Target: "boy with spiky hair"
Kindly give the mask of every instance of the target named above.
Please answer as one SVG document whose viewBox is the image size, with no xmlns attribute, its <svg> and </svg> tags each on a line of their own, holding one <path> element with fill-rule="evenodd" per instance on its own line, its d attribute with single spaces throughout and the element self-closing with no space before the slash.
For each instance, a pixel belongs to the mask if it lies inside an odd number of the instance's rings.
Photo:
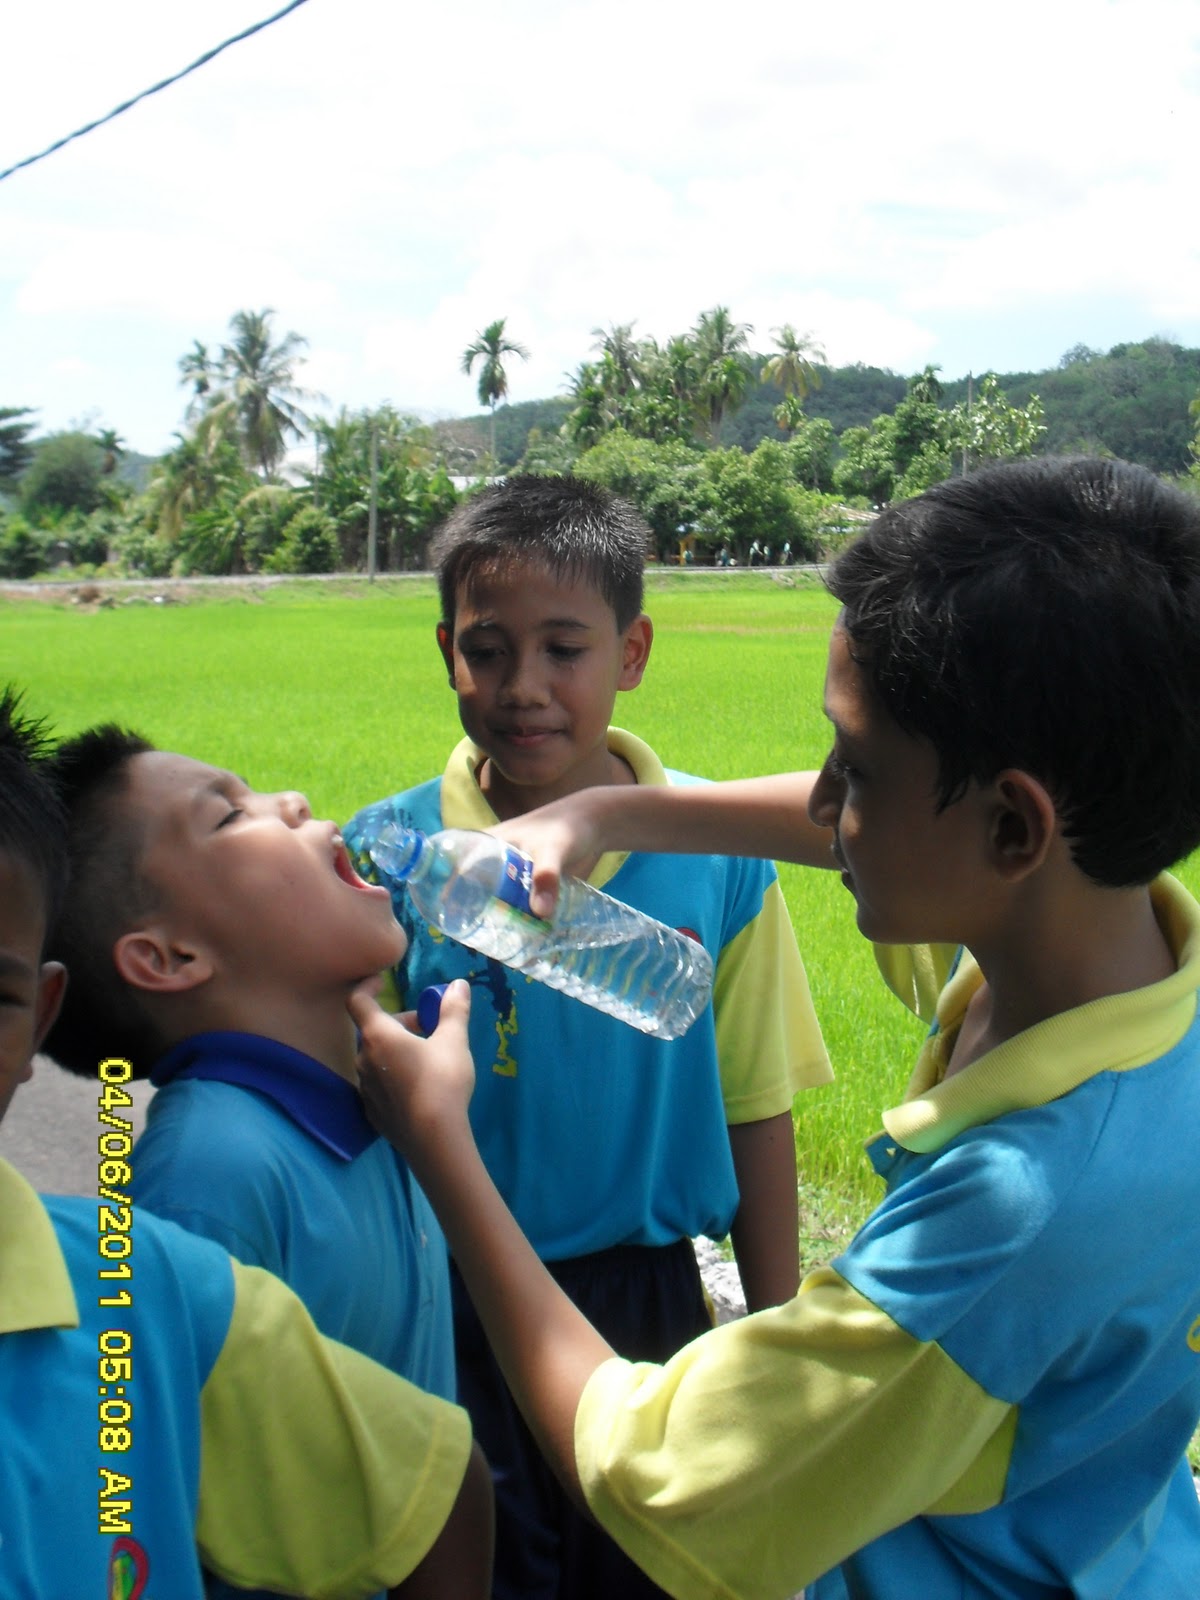
<svg viewBox="0 0 1200 1600">
<path fill-rule="evenodd" d="M 368 1123 L 355 1083 L 355 1035 L 345 1002 L 358 981 L 387 967 L 405 948 L 386 893 L 356 877 L 336 824 L 314 818 L 303 794 L 259 794 L 232 773 L 154 747 L 137 735 L 108 724 L 66 740 L 49 766 L 67 810 L 72 890 L 52 933 L 50 949 L 73 973 L 61 1014 L 46 1040 L 47 1053 L 76 1074 L 94 1073 L 97 1047 L 125 1057 L 158 1087 L 133 1154 L 132 1197 L 137 1206 L 216 1242 L 244 1264 L 267 1269 L 296 1291 L 319 1329 L 429 1392 L 453 1400 L 455 1382 L 448 1268 L 441 1230 L 404 1161 Z"/>
<path fill-rule="evenodd" d="M 841 1256 L 807 1278 L 792 1303 L 710 1332 L 662 1365 L 623 1361 L 556 1290 L 495 1194 L 471 1139 L 465 991 L 448 991 L 434 1037 L 417 1041 L 361 995 L 365 1090 L 379 1120 L 409 1149 L 515 1394 L 564 1484 L 678 1600 L 717 1594 L 771 1600 L 805 1586 L 810 1600 L 1084 1600 L 1193 1600 L 1200 1591 L 1200 1509 L 1185 1452 L 1200 1415 L 1200 1020 L 1200 906 L 1164 869 L 1200 845 L 1200 504 L 1122 462 L 1045 460 L 989 469 L 888 509 L 834 566 L 828 584 L 843 606 L 832 636 L 824 694 L 833 747 L 821 772 L 667 793 L 591 791 L 511 830 L 528 849 L 548 828 L 540 891 L 548 896 L 558 867 L 604 848 L 737 848 L 808 859 L 800 812 L 826 830 L 864 935 L 894 945 L 932 940 L 963 947 L 904 1096 L 867 1147 L 886 1195 Z"/>
<path fill-rule="evenodd" d="M 684 871 L 663 856 L 613 854 L 599 862 L 590 879 L 617 898 L 699 938 L 715 961 L 714 1002 L 681 1040 L 658 1041 L 439 936 L 415 913 L 401 885 L 392 897 L 410 947 L 394 972 L 401 1005 L 412 1006 L 425 986 L 465 976 L 476 992 L 471 1041 L 480 1073 L 471 1117 L 487 1166 L 543 1260 L 619 1351 L 632 1358 L 663 1359 L 711 1324 L 690 1239 L 730 1233 L 747 1300 L 752 1309 L 787 1301 L 798 1286 L 797 1174 L 792 1109 L 795 1092 L 831 1076 L 801 961 L 773 866 L 713 854 Z M 611 725 L 616 697 L 639 686 L 654 634 L 641 602 L 649 529 L 628 504 L 582 479 L 518 475 L 473 496 L 448 519 L 431 546 L 442 608 L 436 634 L 465 733 L 440 777 L 361 810 L 346 830 L 359 872 L 376 877 L 368 849 L 382 827 L 393 820 L 429 833 L 443 827 L 484 828 L 591 785 L 630 790 L 697 785 L 698 779 L 667 769 L 646 743 Z M 566 1600 L 659 1593 L 563 1496 L 518 1415 L 468 1299 L 454 1285 L 459 1392 L 497 1476 L 497 1600 Z"/>
<path fill-rule="evenodd" d="M 14 1596 L 149 1594 L 203 1600 L 202 1564 L 238 1585 L 259 1583 L 290 1594 L 365 1596 L 388 1584 L 395 1599 L 422 1600 L 452 1592 L 486 1593 L 489 1497 L 486 1467 L 472 1446 L 466 1416 L 320 1334 L 295 1296 L 269 1274 L 239 1266 L 217 1247 L 131 1208 L 112 1184 L 103 1204 L 76 1197 L 39 1197 L 10 1165 L 0 1159 L 0 1502 L 4 1506 L 3 1591 Z M 23 1080 L 63 998 L 65 969 L 42 955 L 48 923 L 62 901 L 66 872 L 65 825 L 58 797 L 36 764 L 45 749 L 40 727 L 21 717 L 15 695 L 0 695 L 0 1116 Z M 102 1082 L 106 1130 L 120 1132 L 124 1063 L 111 1058 Z M 130 1277 L 103 1276 L 121 1256 L 104 1248 L 109 1239 L 133 1241 Z M 92 1068 L 111 1055 L 96 1036 Z"/>
</svg>

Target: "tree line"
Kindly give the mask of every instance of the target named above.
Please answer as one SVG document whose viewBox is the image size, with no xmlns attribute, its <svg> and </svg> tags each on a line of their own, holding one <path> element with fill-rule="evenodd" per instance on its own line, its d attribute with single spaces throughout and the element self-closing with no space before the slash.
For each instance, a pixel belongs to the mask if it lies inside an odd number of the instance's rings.
<svg viewBox="0 0 1200 1600">
<path fill-rule="evenodd" d="M 1101 352 L 1073 346 L 1053 372 L 944 382 L 932 365 L 907 380 L 877 367 L 831 368 L 815 336 L 788 324 L 772 329 L 767 354 L 751 350 L 752 329 L 719 305 L 664 342 L 636 336 L 633 322 L 594 328 L 590 354 L 570 376 L 565 396 L 509 406 L 510 367 L 529 353 L 499 318 L 477 333 L 461 352 L 460 370 L 474 377 L 486 418 L 426 423 L 389 406 L 317 415 L 322 400 L 297 382 L 306 341 L 294 331 L 275 336 L 271 310 L 236 312 L 224 342 L 212 349 L 197 339 L 177 364 L 187 401 L 182 427 L 143 483 L 131 479 L 120 434 L 79 428 L 37 439 L 29 408 L 0 408 L 0 575 L 26 577 L 57 567 L 147 575 L 413 569 L 423 564 L 428 535 L 465 492 L 500 471 L 577 472 L 631 498 L 646 516 L 661 560 L 746 562 L 773 548 L 774 559 L 809 560 L 838 547 L 871 509 L 986 461 L 1071 449 L 1126 455 L 1200 486 L 1200 355 L 1158 339 Z M 289 447 L 307 437 L 312 463 L 287 469 Z M 1111 449 L 1112 437 L 1132 438 L 1137 450 Z"/>
</svg>

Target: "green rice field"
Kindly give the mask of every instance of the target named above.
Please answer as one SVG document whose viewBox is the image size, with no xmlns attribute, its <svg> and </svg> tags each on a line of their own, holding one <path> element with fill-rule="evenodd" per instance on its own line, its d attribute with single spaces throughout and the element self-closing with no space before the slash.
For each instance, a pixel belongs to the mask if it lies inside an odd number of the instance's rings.
<svg viewBox="0 0 1200 1600">
<path fill-rule="evenodd" d="M 353 580 L 166 590 L 179 598 L 160 604 L 153 589 L 113 590 L 109 604 L 79 604 L 67 590 L 46 599 L 0 599 L 3 677 L 26 687 L 28 704 L 64 735 L 108 718 L 136 727 L 154 742 L 236 770 L 258 788 L 302 787 L 318 813 L 345 820 L 359 805 L 439 772 L 459 730 L 454 701 L 434 640 L 438 601 L 430 579 L 368 583 Z M 779 581 L 760 574 L 653 575 L 646 602 L 657 632 L 644 685 L 618 701 L 616 720 L 649 740 L 671 765 L 718 779 L 811 767 L 822 761 L 827 744 L 821 697 L 825 652 L 836 605 L 814 581 Z M 868 947 L 855 930 L 852 903 L 836 875 L 783 867 L 782 880 L 837 1076 L 836 1085 L 800 1097 L 796 1137 L 805 1197 L 803 1252 L 815 1260 L 873 1203 L 876 1182 L 862 1154 L 862 1142 L 880 1127 L 880 1111 L 900 1096 L 922 1029 L 884 989 Z M 1200 872 L 1194 860 L 1180 874 L 1197 890 Z"/>
</svg>

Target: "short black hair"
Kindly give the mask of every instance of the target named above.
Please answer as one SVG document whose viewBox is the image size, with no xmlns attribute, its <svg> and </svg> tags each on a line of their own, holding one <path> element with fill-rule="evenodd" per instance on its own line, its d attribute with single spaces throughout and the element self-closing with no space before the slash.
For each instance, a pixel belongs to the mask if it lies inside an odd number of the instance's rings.
<svg viewBox="0 0 1200 1600">
<path fill-rule="evenodd" d="M 43 1046 L 44 1052 L 72 1073 L 93 1078 L 100 1058 L 114 1055 L 130 1060 L 135 1078 L 146 1077 L 162 1046 L 135 993 L 119 976 L 112 956 L 115 942 L 153 902 L 153 894 L 139 866 L 142 843 L 142 827 L 123 803 L 131 759 L 155 748 L 136 732 L 106 723 L 61 743 L 47 764 L 66 811 L 71 894 L 51 932 L 49 953 L 68 967 L 69 981 L 60 1013 Z"/>
<path fill-rule="evenodd" d="M 67 850 L 65 818 L 59 799 L 44 769 L 50 741 L 44 720 L 26 715 L 22 710 L 22 692 L 11 685 L 0 691 L 0 852 L 29 869 L 42 890 L 47 932 L 59 913 L 64 898 L 67 879 Z"/>
<path fill-rule="evenodd" d="M 1052 794 L 1077 866 L 1096 883 L 1113 887 L 1142 885 L 1200 844 L 1200 502 L 1137 466 L 1115 460 L 1048 458 L 995 466 L 949 481 L 885 511 L 835 563 L 826 581 L 840 602 L 851 649 L 883 707 L 905 731 L 932 742 L 939 762 L 939 808 L 952 804 L 973 780 L 986 784 L 1007 766 L 1025 770 Z"/>
<path fill-rule="evenodd" d="M 443 623 L 452 630 L 459 589 L 468 591 L 476 576 L 501 571 L 516 563 L 538 563 L 558 578 L 587 581 L 596 588 L 613 611 L 618 631 L 623 631 L 642 611 L 645 561 L 653 539 L 648 525 L 629 503 L 590 481 L 570 475 L 544 476 L 519 473 L 470 495 L 445 521 L 430 544 L 430 560 L 438 579 Z"/>
</svg>

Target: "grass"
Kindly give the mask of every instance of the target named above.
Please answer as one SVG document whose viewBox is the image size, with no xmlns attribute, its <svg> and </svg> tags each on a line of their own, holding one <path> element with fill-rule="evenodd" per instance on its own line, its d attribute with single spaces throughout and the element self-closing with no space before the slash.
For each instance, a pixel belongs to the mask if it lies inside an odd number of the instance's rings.
<svg viewBox="0 0 1200 1600">
<path fill-rule="evenodd" d="M 344 819 L 366 801 L 437 773 L 460 728 L 433 634 L 439 608 L 431 579 L 372 584 L 350 581 L 173 589 L 180 603 L 156 604 L 153 589 L 136 589 L 101 607 L 74 604 L 70 591 L 40 602 L 0 599 L 3 676 L 26 686 L 30 704 L 65 734 L 106 718 L 132 724 L 158 744 L 233 768 L 259 788 L 301 787 L 318 813 Z M 641 689 L 619 699 L 615 718 L 644 736 L 675 766 L 718 779 L 816 766 L 827 751 L 827 725 L 820 709 L 824 659 L 836 605 L 813 579 L 666 572 L 651 576 L 646 604 L 657 626 L 652 662 Z M 814 1248 L 831 1227 L 839 1237 L 872 1205 L 878 1188 L 862 1153 L 862 1142 L 880 1127 L 880 1112 L 898 1098 L 923 1029 L 887 993 L 853 921 L 851 903 L 836 876 L 784 866 L 780 875 L 837 1075 L 835 1086 L 799 1099 L 797 1143 Z M 1200 863 L 1193 858 L 1180 875 L 1200 891 Z"/>
<path fill-rule="evenodd" d="M 28 703 L 64 735 L 102 719 L 129 723 L 159 744 L 238 770 L 259 788 L 301 787 L 321 814 L 344 818 L 365 802 L 439 772 L 460 725 L 434 641 L 437 601 L 431 580 L 370 584 L 350 581 L 169 590 L 180 603 L 156 603 L 153 589 L 137 589 L 101 606 L 77 604 L 68 591 L 40 601 L 0 599 L 3 677 L 27 687 Z M 643 687 L 619 701 L 615 718 L 644 736 L 676 767 L 722 778 L 816 766 L 826 753 L 827 733 L 820 707 L 825 651 L 836 606 L 818 585 L 799 576 L 791 584 L 756 575 L 662 573 L 650 580 L 647 605 L 657 627 L 653 658 Z M 781 879 L 838 1079 L 832 1088 L 800 1097 L 796 1141 L 801 1173 L 801 1256 L 807 1267 L 830 1259 L 878 1197 L 861 1145 L 880 1125 L 880 1112 L 899 1097 L 923 1029 L 888 995 L 878 977 L 869 948 L 855 930 L 850 901 L 835 875 L 783 867 Z M 1193 857 L 1178 873 L 1194 892 L 1200 892 L 1200 857 Z M 1190 1455 L 1200 1469 L 1200 1433 Z"/>
</svg>

